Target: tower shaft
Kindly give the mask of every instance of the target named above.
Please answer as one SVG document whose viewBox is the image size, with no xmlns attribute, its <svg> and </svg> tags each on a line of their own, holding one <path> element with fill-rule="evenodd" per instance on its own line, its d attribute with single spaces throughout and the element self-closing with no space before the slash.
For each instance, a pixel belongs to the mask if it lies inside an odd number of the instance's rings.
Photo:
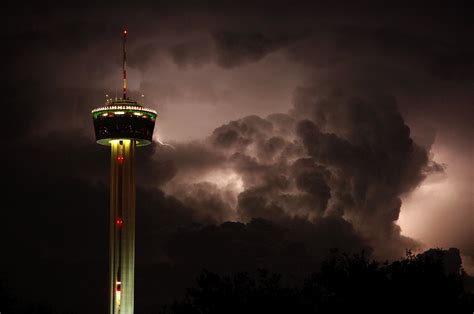
<svg viewBox="0 0 474 314">
<path fill-rule="evenodd" d="M 135 257 L 135 185 L 134 160 L 136 140 L 126 139 L 121 140 L 117 139 L 110 142 L 111 146 L 111 177 L 110 200 L 110 310 L 110 314 L 133 314 L 134 302 L 134 279 Z"/>
</svg>

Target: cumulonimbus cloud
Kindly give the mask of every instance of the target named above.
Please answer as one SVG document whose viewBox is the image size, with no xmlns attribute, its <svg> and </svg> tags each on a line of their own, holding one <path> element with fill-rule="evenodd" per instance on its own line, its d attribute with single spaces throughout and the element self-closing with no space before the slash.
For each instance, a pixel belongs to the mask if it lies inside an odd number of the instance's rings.
<svg viewBox="0 0 474 314">
<path fill-rule="evenodd" d="M 177 168 L 185 169 L 164 185 L 164 189 L 187 205 L 216 218 L 215 222 L 223 222 L 229 219 L 246 222 L 256 218 L 262 218 L 278 223 L 286 224 L 292 219 L 302 219 L 314 224 L 331 216 L 342 219 L 353 227 L 355 234 L 367 240 L 367 244 L 373 247 L 376 253 L 384 257 L 397 257 L 406 250 L 417 246 L 416 242 L 401 235 L 399 227 L 395 223 L 400 213 L 401 196 L 411 191 L 423 181 L 428 172 L 442 171 L 442 167 L 434 167 L 428 151 L 414 142 L 393 97 L 372 97 L 365 99 L 323 92 L 314 87 L 305 87 L 296 89 L 294 107 L 287 113 L 274 114 L 267 117 L 249 116 L 222 125 L 203 141 L 180 145 L 171 156 L 157 158 L 176 158 Z M 191 147 L 200 147 L 197 159 L 182 157 L 192 153 Z M 212 160 L 212 163 L 203 163 L 198 160 Z"/>
</svg>

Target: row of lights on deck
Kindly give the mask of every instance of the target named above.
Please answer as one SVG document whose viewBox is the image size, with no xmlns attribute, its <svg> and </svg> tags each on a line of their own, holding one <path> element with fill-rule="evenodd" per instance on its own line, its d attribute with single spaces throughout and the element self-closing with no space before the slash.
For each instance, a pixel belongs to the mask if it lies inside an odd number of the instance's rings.
<svg viewBox="0 0 474 314">
<path fill-rule="evenodd" d="M 157 112 L 155 110 L 139 106 L 131 106 L 125 105 L 127 106 L 109 106 L 97 108 L 92 110 L 92 113 L 99 112 L 97 111 L 112 110 L 135 110 L 145 112 L 154 113 L 152 114 L 157 114 Z"/>
<path fill-rule="evenodd" d="M 113 114 L 118 115 L 123 115 L 126 113 L 123 111 L 115 111 L 117 112 L 112 112 Z M 139 112 L 133 112 L 133 115 L 139 116 L 143 116 L 146 117 L 146 115 Z M 107 113 L 103 113 L 102 116 L 104 116 L 104 117 L 109 115 L 109 113 L 105 112 Z"/>
</svg>

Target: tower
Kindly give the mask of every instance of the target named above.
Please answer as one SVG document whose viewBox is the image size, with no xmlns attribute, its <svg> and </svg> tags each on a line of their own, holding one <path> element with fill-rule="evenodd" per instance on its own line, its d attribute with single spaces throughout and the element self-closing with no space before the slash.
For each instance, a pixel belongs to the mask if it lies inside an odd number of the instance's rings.
<svg viewBox="0 0 474 314">
<path fill-rule="evenodd" d="M 149 109 L 135 101 L 131 100 L 127 97 L 126 46 L 127 30 L 123 30 L 123 97 L 116 99 L 107 99 L 104 106 L 91 110 L 97 143 L 111 147 L 110 212 L 109 257 L 110 261 L 109 270 L 109 287 L 110 291 L 109 300 L 110 305 L 109 314 L 133 314 L 134 304 L 135 235 L 135 174 L 134 163 L 135 151 L 137 147 L 148 145 L 152 142 L 153 131 L 157 115 L 156 111 Z"/>
</svg>

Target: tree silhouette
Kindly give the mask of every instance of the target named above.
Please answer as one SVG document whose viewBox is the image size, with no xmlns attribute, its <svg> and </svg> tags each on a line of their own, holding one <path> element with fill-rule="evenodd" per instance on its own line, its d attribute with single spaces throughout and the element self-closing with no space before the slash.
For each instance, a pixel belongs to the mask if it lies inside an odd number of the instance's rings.
<svg viewBox="0 0 474 314">
<path fill-rule="evenodd" d="M 446 263 L 456 252 L 433 249 L 416 256 L 409 251 L 404 259 L 390 263 L 386 262 L 382 264 L 367 258 L 364 253 L 353 255 L 342 254 L 335 252 L 323 263 L 319 272 L 309 275 L 302 284 L 293 286 L 286 284 L 281 275 L 273 274 L 260 269 L 257 274 L 241 273 L 225 276 L 205 271 L 197 278 L 196 286 L 188 290 L 184 299 L 162 309 L 161 313 L 175 314 L 190 313 L 210 314 L 219 313 L 351 313 L 355 311 L 363 313 L 436 313 L 441 311 L 447 313 L 471 313 L 474 308 L 473 295 L 464 288 L 463 281 L 464 273 L 459 265 L 455 267 Z"/>
</svg>

